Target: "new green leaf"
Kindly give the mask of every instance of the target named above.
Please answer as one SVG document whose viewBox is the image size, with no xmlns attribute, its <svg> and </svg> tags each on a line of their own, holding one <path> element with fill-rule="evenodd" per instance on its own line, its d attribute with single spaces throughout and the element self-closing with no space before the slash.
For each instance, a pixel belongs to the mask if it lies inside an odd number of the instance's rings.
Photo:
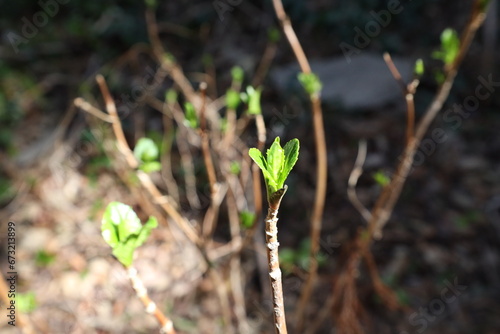
<svg viewBox="0 0 500 334">
<path fill-rule="evenodd" d="M 252 115 L 262 114 L 261 113 L 261 104 L 260 106 L 261 93 L 262 89 L 260 88 L 255 89 L 251 86 L 248 86 L 246 90 L 246 94 L 248 99 L 248 113 Z"/>
<path fill-rule="evenodd" d="M 268 170 L 271 174 L 273 179 L 279 185 L 279 181 L 280 175 L 282 171 L 285 158 L 284 151 L 280 144 L 280 140 L 277 136 L 275 140 L 267 152 L 267 160 Z"/>
<path fill-rule="evenodd" d="M 141 164 L 139 167 L 139 169 L 147 173 L 149 173 L 159 171 L 161 170 L 161 163 L 157 161 L 151 161 Z"/>
<path fill-rule="evenodd" d="M 308 94 L 311 95 L 320 92 L 322 88 L 322 84 L 318 76 L 314 73 L 299 73 L 298 75 L 298 79 Z"/>
<path fill-rule="evenodd" d="M 101 226 L 101 232 L 104 239 L 113 250 L 113 254 L 124 266 L 129 267 L 132 263 L 134 250 L 141 245 L 149 235 L 152 229 L 157 226 L 157 219 L 151 216 L 146 224 L 142 225 L 134 210 L 129 206 L 119 202 L 113 202 L 109 204 L 104 213 Z"/>
<path fill-rule="evenodd" d="M 441 60 L 447 65 L 451 65 L 454 61 L 459 52 L 460 46 L 460 40 L 456 31 L 450 28 L 447 28 L 442 32 L 441 37 L 441 48 L 439 51 L 435 51 L 432 55 L 435 59 Z"/>
<path fill-rule="evenodd" d="M 255 214 L 249 211 L 242 211 L 240 214 L 240 218 L 241 224 L 244 228 L 248 229 L 252 227 L 255 221 Z"/>
<path fill-rule="evenodd" d="M 194 107 L 190 102 L 186 102 L 185 105 L 185 115 L 186 125 L 194 129 L 199 127 L 198 126 L 198 119 L 195 108 Z"/>
<path fill-rule="evenodd" d="M 243 82 L 244 77 L 244 73 L 243 69 L 239 66 L 234 66 L 231 70 L 231 72 L 232 80 L 240 84 Z"/>
<path fill-rule="evenodd" d="M 225 100 L 226 98 L 226 104 L 229 109 L 236 109 L 239 105 L 241 101 L 240 95 L 236 90 L 232 89 L 228 89 L 226 93 Z"/>
<path fill-rule="evenodd" d="M 142 162 L 146 162 L 153 161 L 157 159 L 159 155 L 159 150 L 157 146 L 152 139 L 148 138 L 140 138 L 137 143 L 134 149 L 134 155 L 138 160 Z"/>
<path fill-rule="evenodd" d="M 267 168 L 267 162 L 260 151 L 259 150 L 255 148 L 251 148 L 249 151 L 249 155 L 252 159 L 259 167 L 262 171 L 266 180 L 272 178 L 272 177 Z"/>
<path fill-rule="evenodd" d="M 424 63 L 422 59 L 417 59 L 415 63 L 414 70 L 414 74 L 418 76 L 422 76 L 424 72 Z"/>
</svg>

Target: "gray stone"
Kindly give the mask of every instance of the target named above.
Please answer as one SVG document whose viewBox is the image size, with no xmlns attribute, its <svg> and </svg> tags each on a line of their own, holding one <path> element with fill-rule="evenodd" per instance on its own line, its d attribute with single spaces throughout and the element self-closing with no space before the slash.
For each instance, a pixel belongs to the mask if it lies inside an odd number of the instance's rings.
<svg viewBox="0 0 500 334">
<path fill-rule="evenodd" d="M 390 103 L 404 102 L 401 90 L 390 72 L 381 55 L 365 52 L 353 58 L 349 65 L 344 57 L 338 57 L 326 60 L 311 60 L 311 66 L 314 72 L 318 74 L 323 84 L 323 88 L 321 96 L 323 103 L 335 105 L 341 104 L 344 108 L 354 110 L 382 107 Z M 273 83 L 281 93 L 285 95 L 298 92 L 301 88 L 296 77 L 300 67 L 295 63 L 278 67 L 271 71 L 270 77 Z M 404 80 L 408 81 L 412 79 L 414 60 L 392 57 Z"/>
</svg>

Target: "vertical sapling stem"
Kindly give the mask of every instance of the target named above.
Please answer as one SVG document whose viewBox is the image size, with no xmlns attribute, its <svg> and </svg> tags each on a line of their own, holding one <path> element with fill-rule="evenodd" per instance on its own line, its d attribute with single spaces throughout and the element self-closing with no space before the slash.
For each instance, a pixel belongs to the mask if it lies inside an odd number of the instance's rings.
<svg viewBox="0 0 500 334">
<path fill-rule="evenodd" d="M 292 139 L 282 148 L 280 144 L 280 140 L 278 136 L 266 153 L 266 159 L 258 149 L 252 147 L 249 151 L 250 156 L 262 171 L 266 185 L 268 203 L 269 207 L 266 219 L 266 238 L 269 273 L 273 298 L 273 314 L 276 334 L 286 334 L 287 332 L 283 295 L 281 269 L 280 271 L 278 249 L 279 245 L 277 233 L 278 211 L 283 197 L 288 187 L 284 183 L 288 175 L 298 159 L 299 151 L 299 143 L 298 139 Z"/>
</svg>

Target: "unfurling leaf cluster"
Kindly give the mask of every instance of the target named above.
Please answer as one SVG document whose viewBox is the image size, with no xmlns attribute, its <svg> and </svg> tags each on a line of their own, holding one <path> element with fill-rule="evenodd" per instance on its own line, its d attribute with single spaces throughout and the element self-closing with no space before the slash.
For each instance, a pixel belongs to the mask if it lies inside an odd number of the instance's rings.
<svg viewBox="0 0 500 334">
<path fill-rule="evenodd" d="M 284 187 L 284 183 L 290 172 L 294 166 L 298 159 L 300 143 L 298 139 L 292 139 L 282 148 L 280 144 L 280 138 L 278 136 L 266 153 L 266 157 L 265 158 L 258 149 L 252 147 L 249 151 L 249 155 L 262 171 L 266 183 L 268 198 L 273 194 Z"/>
<path fill-rule="evenodd" d="M 433 52 L 432 56 L 436 59 L 443 61 L 445 65 L 451 65 L 455 60 L 459 52 L 460 46 L 460 40 L 456 31 L 450 28 L 446 28 L 442 33 L 440 38 L 441 40 L 441 49 L 437 51 Z"/>
<path fill-rule="evenodd" d="M 125 267 L 129 267 L 132 263 L 134 250 L 143 244 L 151 232 L 152 229 L 157 227 L 158 223 L 155 217 L 149 217 L 148 221 L 143 226 L 132 208 L 125 204 L 118 202 L 111 202 L 107 207 L 104 213 L 101 226 L 101 233 L 105 241 L 113 250 L 113 254 Z"/>
<path fill-rule="evenodd" d="M 152 139 L 148 138 L 140 138 L 134 148 L 134 155 L 140 163 L 139 168 L 140 169 L 147 173 L 153 172 L 161 170 L 161 164 L 158 160 L 159 154 L 159 148 Z"/>
</svg>

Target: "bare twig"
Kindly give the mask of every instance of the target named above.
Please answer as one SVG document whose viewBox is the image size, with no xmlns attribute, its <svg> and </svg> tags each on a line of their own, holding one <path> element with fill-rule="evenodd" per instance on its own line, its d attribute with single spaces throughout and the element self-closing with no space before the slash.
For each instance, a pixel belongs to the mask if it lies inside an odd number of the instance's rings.
<svg viewBox="0 0 500 334">
<path fill-rule="evenodd" d="M 239 333 L 248 333 L 249 327 L 246 314 L 244 290 L 245 280 L 241 273 L 241 263 L 240 252 L 236 253 L 233 253 L 230 260 L 230 281 L 235 304 L 234 309 L 237 321 L 237 326 Z M 230 178 L 234 180 L 227 180 L 230 185 L 228 191 L 227 201 L 230 230 L 232 242 L 237 242 L 241 243 L 240 226 L 238 211 L 236 204 L 236 199 L 231 185 L 237 182 L 233 177 Z"/>
<path fill-rule="evenodd" d="M 305 54 L 295 33 L 291 24 L 290 20 L 286 14 L 281 0 L 273 0 L 273 4 L 277 17 L 288 40 L 299 63 L 301 70 L 305 73 L 311 73 L 311 69 L 309 63 Z"/>
<path fill-rule="evenodd" d="M 243 248 L 247 246 L 251 243 L 256 232 L 257 231 L 262 213 L 263 203 L 261 186 L 260 171 L 259 167 L 255 164 L 252 164 L 252 182 L 253 186 L 254 206 L 254 211 L 255 217 L 252 226 L 248 231 L 246 235 L 245 239 L 242 245 Z M 257 129 L 257 136 L 258 140 L 257 145 L 257 149 L 263 152 L 267 135 L 264 120 L 262 114 L 259 114 L 255 116 L 256 127 Z"/>
<path fill-rule="evenodd" d="M 367 208 L 362 204 L 358 197 L 356 193 L 356 186 L 359 178 L 363 172 L 363 166 L 366 158 L 367 150 L 367 144 L 366 140 L 360 140 L 359 145 L 357 157 L 355 163 L 348 180 L 348 187 L 347 192 L 349 200 L 358 211 L 365 220 L 367 222 L 369 222 L 371 218 L 371 214 Z"/>
<path fill-rule="evenodd" d="M 210 207 L 207 211 L 204 219 L 202 232 L 204 237 L 208 240 L 215 230 L 218 213 L 220 205 L 224 196 L 221 185 L 217 183 L 216 173 L 210 149 L 209 136 L 208 137 L 207 124 L 205 115 L 206 99 L 206 91 L 207 85 L 203 81 L 200 86 L 202 101 L 200 112 L 200 132 L 202 152 L 210 187 L 210 195 L 211 203 Z"/>
<path fill-rule="evenodd" d="M 163 153 L 161 157 L 161 161 L 162 165 L 161 174 L 167 188 L 168 193 L 174 200 L 178 207 L 179 206 L 180 200 L 178 186 L 172 172 L 172 162 L 171 155 L 172 147 L 175 136 L 175 130 L 173 125 L 172 116 L 165 113 L 168 108 L 166 102 L 164 105 L 165 112 L 162 116 L 163 120 L 164 133 L 163 138 Z"/>
<path fill-rule="evenodd" d="M 200 133 L 202 150 L 204 161 L 211 190 L 212 195 L 215 190 L 216 182 L 217 184 L 216 174 L 211 154 L 207 127 L 206 116 L 205 114 L 206 110 L 206 91 L 207 85 L 203 81 L 200 85 L 201 96 L 202 98 L 202 102 L 200 110 Z"/>
<path fill-rule="evenodd" d="M 171 105 L 170 109 L 178 126 L 177 137 L 177 145 L 181 160 L 182 167 L 184 171 L 184 181 L 186 189 L 186 196 L 189 203 L 192 208 L 197 209 L 201 208 L 201 204 L 196 189 L 196 181 L 193 158 L 188 143 L 185 139 L 188 138 L 189 134 L 188 130 L 184 124 L 184 116 L 180 110 L 180 106 L 176 103 L 175 105 Z"/>
<path fill-rule="evenodd" d="M 414 95 L 419 84 L 419 80 L 415 78 L 410 84 L 406 84 L 402 78 L 400 73 L 392 60 L 390 54 L 386 52 L 384 55 L 384 59 L 393 76 L 400 86 L 406 101 L 407 107 L 407 121 L 406 132 L 407 134 L 406 145 L 409 145 L 414 136 L 415 126 L 415 116 Z"/>
<path fill-rule="evenodd" d="M 252 86 L 257 87 L 261 85 L 265 78 L 271 64 L 276 54 L 277 50 L 277 43 L 273 41 L 269 41 L 267 44 L 260 62 L 257 69 L 256 69 L 254 77 L 252 81 Z"/>
<path fill-rule="evenodd" d="M 155 16 L 155 12 L 149 8 L 146 8 L 145 15 L 147 28 L 149 39 L 152 45 L 153 51 L 162 68 L 167 71 L 178 86 L 188 101 L 190 102 L 199 110 L 201 102 L 191 84 L 181 69 L 172 58 L 168 56 L 159 38 L 158 28 Z"/>
<path fill-rule="evenodd" d="M 117 139 L 117 143 L 119 151 L 125 158 L 130 167 L 134 169 L 138 167 L 138 163 L 132 152 L 129 147 L 122 129 L 120 120 L 117 113 L 116 106 L 110 93 L 103 76 L 99 74 L 95 77 L 98 84 L 104 99 L 106 108 L 111 119 L 112 123 L 113 130 Z"/>
<path fill-rule="evenodd" d="M 100 110 L 94 107 L 83 99 L 81 98 L 76 98 L 74 101 L 74 105 L 80 108 L 96 117 L 97 117 L 102 120 L 109 123 L 113 123 L 113 118 Z"/>
<path fill-rule="evenodd" d="M 314 283 L 316 279 L 318 266 L 317 257 L 320 245 L 319 241 L 320 237 L 327 182 L 327 156 L 326 143 L 320 97 L 320 93 L 315 93 L 310 96 L 311 101 L 317 164 L 316 172 L 317 176 L 316 185 L 316 190 L 313 211 L 311 217 L 311 227 L 310 234 L 311 244 L 309 262 L 308 277 L 302 290 L 301 295 L 296 312 L 296 331 L 301 333 L 304 323 L 305 309 L 312 293 Z M 293 29 L 290 21 L 284 10 L 283 5 L 281 0 L 273 0 L 274 9 L 286 36 L 294 52 L 301 69 L 303 73 L 307 74 L 311 73 L 311 68 L 298 39 Z"/>
<path fill-rule="evenodd" d="M 147 313 L 154 315 L 156 319 L 157 319 L 161 326 L 160 332 L 166 334 L 176 334 L 172 321 L 166 316 L 163 313 L 150 298 L 144 285 L 140 279 L 137 274 L 137 270 L 133 267 L 128 267 L 127 270 L 128 276 L 136 293 L 137 297 L 141 300 L 145 308 Z"/>
</svg>

